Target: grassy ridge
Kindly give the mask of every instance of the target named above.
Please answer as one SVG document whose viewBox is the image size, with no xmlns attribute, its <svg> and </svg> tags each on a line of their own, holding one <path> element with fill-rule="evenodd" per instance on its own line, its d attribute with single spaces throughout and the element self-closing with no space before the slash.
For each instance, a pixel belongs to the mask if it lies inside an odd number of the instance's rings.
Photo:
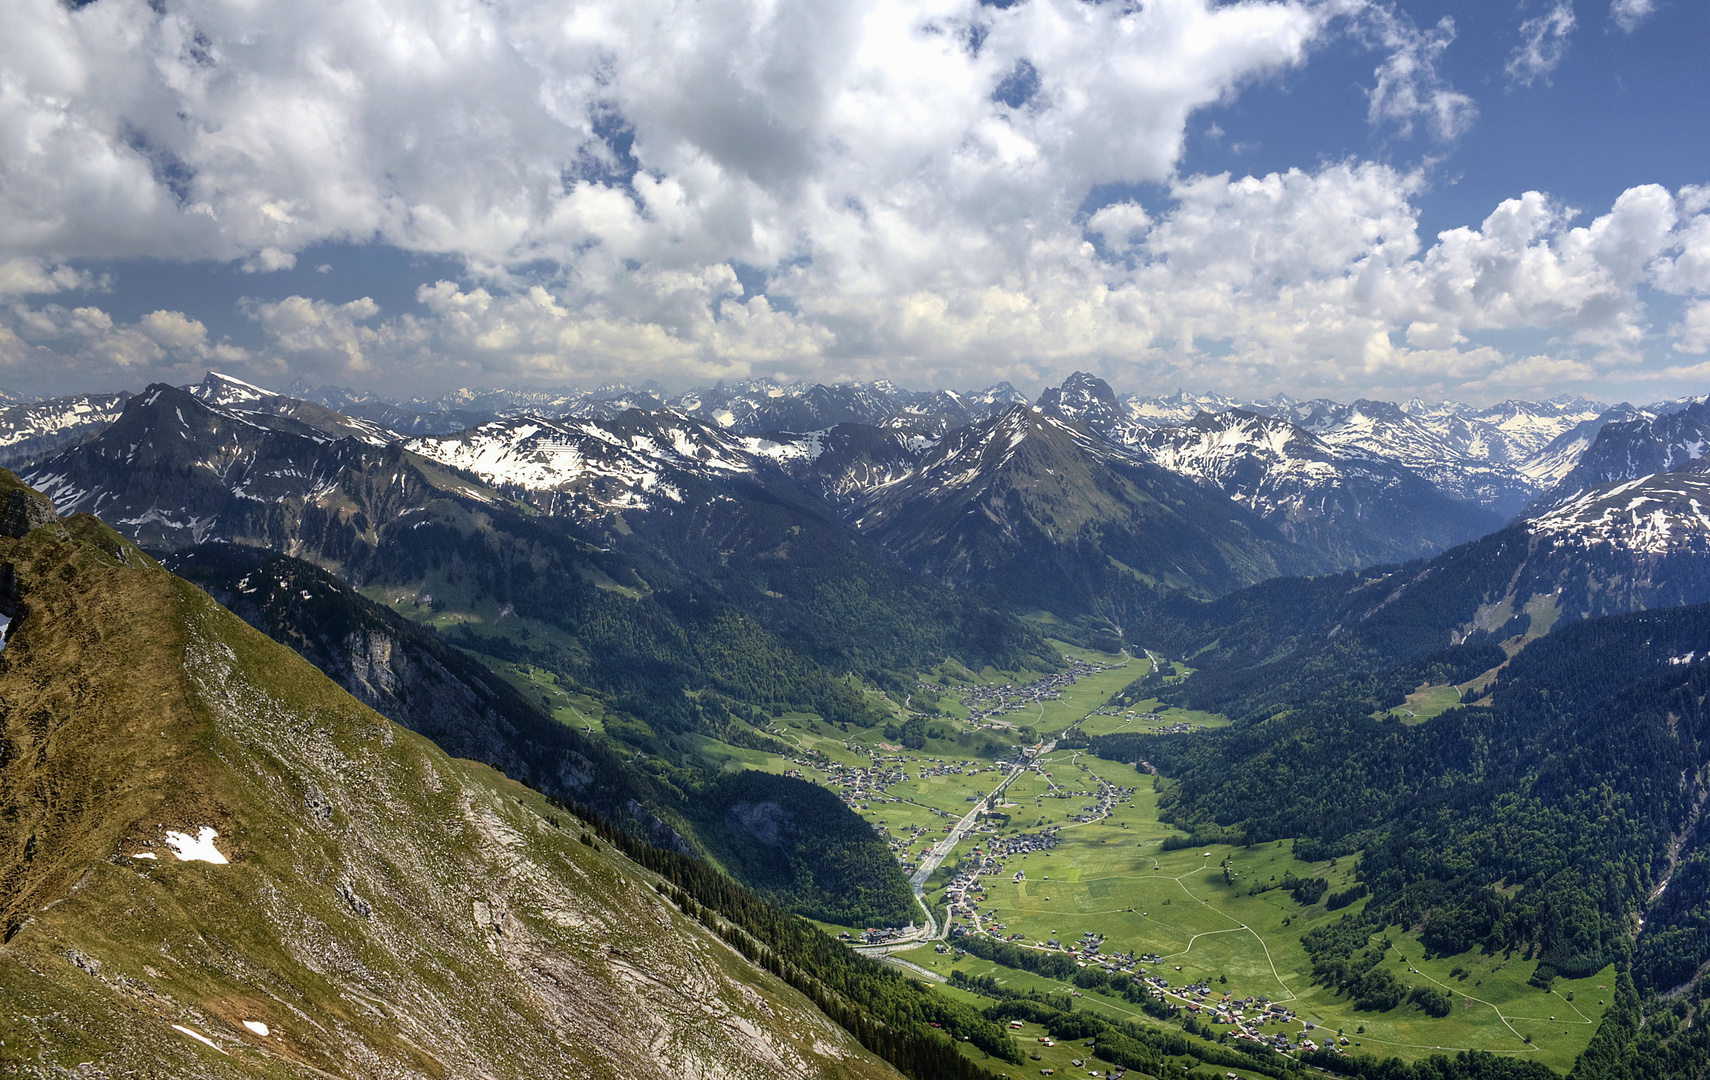
<svg viewBox="0 0 1710 1080">
<path fill-rule="evenodd" d="M 756 970 L 658 897 L 654 879 L 626 860 L 579 842 L 573 822 L 538 795 L 474 763 L 460 762 L 360 705 L 314 668 L 170 575 L 94 519 L 80 516 L 0 543 L 0 561 L 14 568 L 23 606 L 0 660 L 6 755 L 0 766 L 0 875 L 5 881 L 6 946 L 0 952 L 0 1057 L 29 1075 L 77 1071 L 198 1077 L 345 1075 L 653 1075 L 661 1056 L 690 1069 L 847 1080 L 895 1076 L 783 982 Z M 169 828 L 193 834 L 211 826 L 226 864 L 177 861 L 162 842 Z"/>
</svg>

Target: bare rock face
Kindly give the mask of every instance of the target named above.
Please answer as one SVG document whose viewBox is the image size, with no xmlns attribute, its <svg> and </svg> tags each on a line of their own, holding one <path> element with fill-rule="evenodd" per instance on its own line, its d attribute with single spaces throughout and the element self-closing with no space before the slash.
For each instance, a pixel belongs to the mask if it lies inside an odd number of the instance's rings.
<svg viewBox="0 0 1710 1080">
<path fill-rule="evenodd" d="M 7 470 L 0 468 L 0 537 L 19 538 L 38 526 L 56 520 L 58 516 L 50 499 L 44 495 L 26 486 Z"/>
</svg>

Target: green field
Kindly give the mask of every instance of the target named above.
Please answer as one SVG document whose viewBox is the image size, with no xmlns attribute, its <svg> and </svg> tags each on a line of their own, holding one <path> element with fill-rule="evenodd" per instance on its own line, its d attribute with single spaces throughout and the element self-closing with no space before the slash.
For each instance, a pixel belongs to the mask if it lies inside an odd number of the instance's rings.
<svg viewBox="0 0 1710 1080">
<path fill-rule="evenodd" d="M 1320 903 L 1304 908 L 1281 889 L 1253 890 L 1292 875 L 1325 878 L 1332 893 L 1350 884 L 1355 858 L 1307 865 L 1295 859 L 1289 842 L 1244 848 L 1217 845 L 1165 852 L 1162 841 L 1180 833 L 1159 821 L 1153 777 L 1075 749 L 1056 750 L 1010 784 L 996 818 L 964 839 L 927 886 L 927 902 L 939 910 L 955 864 L 992 837 L 1059 828 L 1057 847 L 1006 861 L 1001 872 L 983 877 L 982 919 L 1027 942 L 1074 941 L 1088 931 L 1105 937 L 1103 953 L 1157 953 L 1162 962 L 1142 967 L 1178 987 L 1204 980 L 1218 993 L 1263 996 L 1296 1010 L 1298 1021 L 1258 1028 L 1297 1034 L 1306 1020 L 1325 1033 L 1345 1034 L 1358 1052 L 1409 1059 L 1468 1048 L 1526 1057 L 1565 1072 L 1590 1040 L 1613 986 L 1612 970 L 1582 981 L 1557 980 L 1552 994 L 1527 985 L 1536 963 L 1514 957 L 1470 955 L 1424 961 L 1416 937 L 1398 926 L 1387 931 L 1395 946 L 1384 961 L 1404 986 L 1435 985 L 1453 994 L 1454 1012 L 1439 1020 L 1406 1004 L 1384 1013 L 1356 1012 L 1349 1001 L 1311 983 L 1302 934 L 1361 910 L 1362 900 L 1332 914 Z M 1065 655 L 1124 666 L 1083 677 L 1051 700 L 975 725 L 961 702 L 975 687 L 1030 682 L 1034 673 L 974 673 L 953 665 L 929 676 L 933 691 L 899 700 L 870 689 L 870 699 L 899 722 L 924 713 L 929 736 L 923 748 L 907 750 L 886 738 L 883 725 L 844 730 L 809 714 L 789 713 L 763 720 L 765 732 L 800 752 L 783 756 L 693 737 L 702 764 L 717 769 L 794 770 L 837 791 L 859 769 L 866 785 L 855 809 L 882 831 L 907 867 L 1003 778 L 993 764 L 1023 741 L 1022 726 L 1048 739 L 1075 724 L 1086 734 L 1225 724 L 1223 716 L 1159 708 L 1155 700 L 1136 701 L 1111 715 L 1088 715 L 1149 670 L 1148 660 L 1092 653 L 1058 643 Z M 901 957 L 931 971 L 990 975 L 1006 986 L 1063 992 L 1074 988 L 969 956 L 956 957 L 922 946 Z M 1038 1076 L 1041 1068 L 1086 1075 L 1069 1064 L 1087 1051 L 1081 1045 L 1045 1047 L 1031 1026 L 1019 1033 L 1024 1052 L 1041 1054 L 1018 1068 L 986 1059 L 982 1063 L 1014 1078 Z M 597 705 L 557 688 L 550 675 L 522 666 L 506 673 L 512 681 L 549 701 L 565 722 L 598 722 Z M 1460 702 L 1456 687 L 1422 687 L 1395 713 L 1419 723 Z M 1134 1004 L 1086 990 L 1076 1006 L 1151 1024 Z M 1101 782 L 1134 791 L 1101 821 L 1075 822 L 1094 806 Z M 989 1002 L 941 985 L 940 992 Z"/>
<path fill-rule="evenodd" d="M 1435 985 L 1453 994 L 1455 1011 L 1439 1020 L 1406 1004 L 1384 1013 L 1356 1012 L 1350 1001 L 1310 982 L 1310 961 L 1299 938 L 1312 928 L 1360 911 L 1363 900 L 1332 914 L 1320 903 L 1304 908 L 1282 889 L 1253 890 L 1292 875 L 1327 878 L 1332 893 L 1350 884 L 1355 859 L 1302 864 L 1286 841 L 1246 849 L 1220 845 L 1165 852 L 1161 843 L 1178 832 L 1158 819 L 1153 777 L 1078 750 L 1057 750 L 1011 784 L 999 809 L 1009 817 L 965 838 L 928 886 L 928 902 L 938 905 L 955 862 L 990 837 L 1060 827 L 1058 847 L 1007 860 L 1001 872 L 983 878 L 982 918 L 1029 942 L 1073 941 L 1088 931 L 1105 936 L 1104 953 L 1157 953 L 1163 962 L 1144 967 L 1178 987 L 1203 980 L 1218 991 L 1288 1003 L 1300 1020 L 1259 1029 L 1297 1034 L 1308 1020 L 1324 1033 L 1343 1033 L 1361 1052 L 1409 1059 L 1468 1048 L 1528 1057 L 1565 1073 L 1590 1039 L 1614 984 L 1612 970 L 1584 980 L 1557 980 L 1552 994 L 1527 985 L 1536 963 L 1515 957 L 1468 955 L 1424 961 L 1416 937 L 1398 926 L 1387 931 L 1395 946 L 1385 961 L 1404 986 Z M 936 739 L 920 752 L 890 749 L 873 732 L 845 733 L 793 714 L 774 722 L 774 730 L 845 764 L 871 765 L 874 749 L 907 778 L 868 798 L 858 810 L 913 858 L 1002 778 L 984 758 L 940 752 L 957 744 Z M 1073 988 L 969 956 L 957 958 L 924 945 L 901 957 L 936 973 L 990 974 L 1007 986 L 1064 992 Z M 1022 1041 L 1042 1058 L 999 1070 L 1015 1077 L 1036 1076 L 1042 1066 L 1069 1075 L 1068 1061 L 1083 1048 L 1043 1048 L 1034 1032 Z M 1071 698 L 1084 715 L 1134 678 L 1133 669 L 1096 675 Z M 1101 780 L 1134 793 L 1102 821 L 1075 823 L 1092 805 Z M 1088 990 L 1077 1004 L 1116 1018 L 1147 1021 L 1134 1004 Z M 776 770 L 800 766 L 775 756 L 725 748 L 733 763 Z M 959 765 L 958 773 L 919 779 L 920 770 Z M 826 783 L 834 774 L 806 768 L 803 774 Z M 1203 715 L 1193 722 L 1219 724 L 1223 718 Z M 1091 719 L 1121 725 L 1123 716 Z"/>
<path fill-rule="evenodd" d="M 1333 892 L 1349 883 L 1354 859 L 1308 864 L 1295 859 L 1287 842 L 1242 849 L 1222 844 L 1164 853 L 1161 841 L 1175 831 L 1158 821 L 1150 779 L 1125 766 L 1059 751 L 1048 766 L 1054 778 L 1083 766 L 1119 785 L 1140 788 L 1133 800 L 1104 821 L 1063 827 L 1059 847 L 1007 861 L 1001 873 L 986 878 L 982 915 L 1031 942 L 1072 941 L 1088 931 L 1106 936 L 1104 952 L 1158 953 L 1162 963 L 1143 966 L 1177 986 L 1204 980 L 1220 992 L 1269 997 L 1329 1032 L 1344 1032 L 1363 1052 L 1409 1059 L 1462 1048 L 1523 1055 L 1565 1072 L 1590 1039 L 1614 984 L 1612 969 L 1585 980 L 1556 980 L 1554 994 L 1527 985 L 1536 961 L 1472 954 L 1423 962 L 1415 937 L 1392 927 L 1394 975 L 1405 985 L 1432 984 L 1452 992 L 1457 1008 L 1441 1020 L 1405 1005 L 1384 1013 L 1357 1012 L 1347 1000 L 1309 982 L 1310 963 L 1299 938 L 1311 928 L 1360 910 L 1361 901 L 1333 914 L 1320 903 L 1304 909 L 1280 889 L 1251 894 L 1254 884 L 1269 884 L 1290 872 L 1301 878 L 1324 876 Z M 946 975 L 954 966 L 971 974 L 992 974 L 1008 986 L 1058 991 L 1074 989 L 969 956 L 956 960 L 924 946 L 904 958 Z M 1138 1018 L 1135 1006 L 1116 998 L 1101 999 L 1114 1016 Z M 1014 870 L 1025 870 L 1025 881 L 1011 882 Z"/>
<path fill-rule="evenodd" d="M 1404 703 L 1389 710 L 1385 715 L 1399 719 L 1408 724 L 1422 723 L 1463 703 L 1459 686 L 1445 684 L 1424 685 L 1408 695 Z"/>
</svg>

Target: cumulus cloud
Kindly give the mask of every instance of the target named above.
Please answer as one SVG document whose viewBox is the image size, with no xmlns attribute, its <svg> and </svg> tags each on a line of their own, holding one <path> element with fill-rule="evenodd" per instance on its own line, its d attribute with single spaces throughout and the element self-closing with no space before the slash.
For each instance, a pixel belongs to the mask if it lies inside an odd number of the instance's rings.
<svg viewBox="0 0 1710 1080">
<path fill-rule="evenodd" d="M 1103 207 L 1090 216 L 1087 222 L 1087 231 L 1099 236 L 1107 247 L 1116 250 L 1129 248 L 1148 230 L 1152 223 L 1151 218 L 1139 204 L 1131 201 L 1120 201 Z"/>
<path fill-rule="evenodd" d="M 1140 7 L 1045 0 L 996 9 L 968 0 L 718 0 L 686 7 L 661 0 L 429 5 L 393 0 L 365 4 L 235 5 L 193 0 L 164 7 L 105 0 L 71 9 L 55 0 L 18 0 L 0 55 L 0 251 L 56 258 L 144 255 L 234 259 L 253 271 L 288 268 L 305 245 L 330 239 L 375 239 L 409 249 L 451 253 L 491 269 L 542 258 L 577 264 L 646 259 L 675 269 L 736 259 L 764 267 L 803 253 L 845 278 L 942 274 L 968 259 L 1018 250 L 1041 209 L 1060 214 L 1096 183 L 1165 179 L 1178 163 L 1187 116 L 1251 80 L 1299 64 L 1350 0 L 1157 0 Z"/>
<path fill-rule="evenodd" d="M 1228 388 L 1531 386 L 1586 379 L 1629 368 L 1638 343 L 1652 332 L 1648 295 L 1710 296 L 1710 222 L 1694 189 L 1632 188 L 1590 220 L 1539 192 L 1504 200 L 1481 223 L 1422 239 L 1416 230 L 1422 175 L 1365 162 L 1261 175 L 1179 177 L 1153 212 L 1126 201 L 1103 208 L 1084 223 L 1099 245 L 1069 234 L 1038 239 L 1026 255 L 1031 276 L 894 291 L 802 290 L 786 308 L 744 290 L 728 264 L 680 270 L 635 267 L 597 281 L 507 290 L 440 281 L 420 287 L 412 311 L 384 313 L 369 298 L 341 304 L 299 297 L 245 308 L 269 336 L 270 354 L 375 381 L 403 372 L 446 380 L 539 380 L 593 384 L 611 379 L 697 381 L 776 373 L 807 378 L 900 377 L 915 383 L 963 384 L 995 377 L 1027 382 L 1074 367 L 1096 368 L 1130 386 L 1155 378 Z M 1513 356 L 1476 340 L 1484 333 L 1541 329 L 1557 337 L 1555 352 Z M 1705 316 L 1691 306 L 1666 329 L 1682 352 L 1701 348 Z"/>
<path fill-rule="evenodd" d="M 1511 54 L 1505 69 L 1511 81 L 1530 87 L 1537 78 L 1546 78 L 1557 67 L 1565 55 L 1576 21 L 1571 0 L 1558 0 L 1549 11 L 1523 21 L 1519 28 L 1521 42 Z"/>
<path fill-rule="evenodd" d="M 1656 0 L 1612 0 L 1610 9 L 1611 18 L 1622 31 L 1631 33 L 1656 10 Z"/>
<path fill-rule="evenodd" d="M 378 304 L 367 296 L 342 304 L 293 296 L 277 302 L 244 301 L 244 313 L 261 325 L 276 350 L 330 362 L 345 375 L 360 374 L 370 370 L 369 352 L 382 347 L 397 349 L 421 340 L 422 335 L 410 318 L 374 326 L 365 325 L 381 313 Z"/>
<path fill-rule="evenodd" d="M 68 308 L 58 304 L 48 304 L 38 308 L 19 303 L 12 306 L 8 328 L 20 342 L 38 346 L 54 342 L 80 366 L 106 370 L 143 368 L 156 365 L 167 358 L 166 350 L 137 327 L 117 324 L 106 311 L 94 306 Z M 39 357 L 38 349 L 14 350 L 11 358 L 17 363 Z"/>
<path fill-rule="evenodd" d="M 1518 193 L 1480 223 L 1422 239 L 1416 226 L 1424 173 L 1357 160 L 1254 176 L 1181 174 L 1183 146 L 1194 113 L 1299 66 L 1333 40 L 1381 53 L 1367 92 L 1368 121 L 1383 132 L 1453 141 L 1476 119 L 1476 105 L 1441 73 L 1457 29 L 1448 18 L 1425 28 L 1382 0 L 1151 0 L 1142 6 L 1042 0 L 997 7 L 970 0 L 518 0 L 505 4 L 307 1 L 294 5 L 16 0 L 0 43 L 0 300 L 0 355 L 17 358 L 47 344 L 91 370 L 181 365 L 203 358 L 376 382 L 395 378 L 690 381 L 760 372 L 938 381 L 1030 380 L 1071 366 L 1230 387 L 1287 384 L 1429 387 L 1449 380 L 1568 379 L 1628 362 L 1658 322 L 1681 350 L 1701 341 L 1696 302 L 1710 291 L 1710 234 L 1703 191 L 1635 187 L 1589 222 L 1543 193 Z M 88 284 L 66 262 L 119 256 L 222 259 L 257 274 L 291 267 L 310 244 L 382 244 L 461 259 L 466 276 L 423 283 L 413 305 L 289 297 L 242 304 L 264 346 L 252 356 L 208 334 L 205 312 L 156 311 L 131 324 L 50 299 Z M 1572 30 L 1571 5 L 1553 0 L 1510 63 L 1520 81 L 1547 76 Z M 1538 330 L 1551 344 L 1515 358 L 1476 339 L 1502 330 Z M 1112 189 L 1148 193 L 1103 204 L 1088 194 Z M 737 279 L 738 266 L 765 279 L 758 293 Z M 1668 314 L 1649 313 L 1651 294 L 1670 298 Z"/>
<path fill-rule="evenodd" d="M 1710 300 L 1699 300 L 1687 306 L 1680 322 L 1673 329 L 1676 340 L 1674 346 L 1676 350 L 1685 353 L 1702 354 L 1710 351 Z"/>
<path fill-rule="evenodd" d="M 143 373 L 148 378 L 191 373 L 208 364 L 243 365 L 254 359 L 248 351 L 227 341 L 212 342 L 203 323 L 177 311 L 156 310 L 129 324 L 117 322 L 107 311 L 92 305 L 69 307 L 55 303 L 33 306 L 21 300 L 0 309 L 0 366 L 38 376 L 46 371 L 100 376 L 119 372 Z"/>
<path fill-rule="evenodd" d="M 146 315 L 138 322 L 137 329 L 152 340 L 163 347 L 187 351 L 196 349 L 207 342 L 207 332 L 204 324 L 177 311 L 157 310 Z"/>
<path fill-rule="evenodd" d="M 22 257 L 0 262 L 0 297 L 56 293 L 69 290 L 89 287 L 94 281 L 93 276 L 62 264 L 56 264 L 40 258 Z"/>
</svg>

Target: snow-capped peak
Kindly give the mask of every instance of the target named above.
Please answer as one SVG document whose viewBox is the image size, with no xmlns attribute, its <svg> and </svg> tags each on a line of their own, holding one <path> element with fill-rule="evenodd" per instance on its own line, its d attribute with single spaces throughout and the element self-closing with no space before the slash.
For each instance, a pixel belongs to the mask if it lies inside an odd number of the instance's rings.
<svg viewBox="0 0 1710 1080">
<path fill-rule="evenodd" d="M 222 407 L 239 407 L 253 405 L 281 395 L 228 375 L 209 370 L 201 383 L 184 388 L 207 404 Z"/>
</svg>

